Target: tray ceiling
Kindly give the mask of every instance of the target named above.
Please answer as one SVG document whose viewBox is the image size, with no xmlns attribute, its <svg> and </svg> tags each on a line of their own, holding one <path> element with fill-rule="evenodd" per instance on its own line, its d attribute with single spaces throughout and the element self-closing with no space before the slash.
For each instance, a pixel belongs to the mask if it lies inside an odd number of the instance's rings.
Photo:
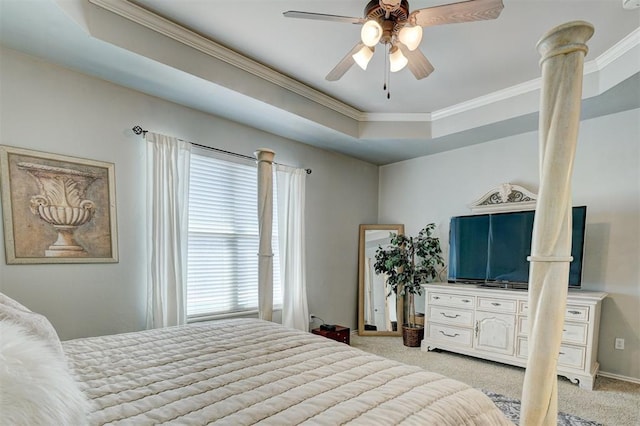
<svg viewBox="0 0 640 426">
<path fill-rule="evenodd" d="M 535 45 L 540 36 L 554 26 L 573 20 L 586 20 L 596 27 L 585 67 L 584 118 L 640 107 L 638 94 L 640 65 L 640 9 L 626 10 L 615 0 L 575 1 L 504 0 L 504 9 L 499 19 L 426 28 L 420 48 L 435 67 L 435 72 L 423 80 L 415 80 L 407 69 L 391 74 L 389 100 L 382 89 L 384 74 L 383 49 L 378 49 L 366 72 L 354 65 L 338 82 L 328 82 L 323 78 L 358 40 L 360 26 L 351 24 L 283 18 L 282 11 L 297 10 L 361 17 L 365 1 L 310 0 L 302 1 L 264 0 L 260 1 L 86 0 L 32 0 L 28 2 L 6 1 L 0 2 L 0 39 L 4 45 L 141 91 L 262 129 L 282 136 L 360 158 L 376 164 L 385 164 L 536 129 L 540 69 Z M 449 2 L 437 0 L 410 0 L 411 10 Z"/>
</svg>

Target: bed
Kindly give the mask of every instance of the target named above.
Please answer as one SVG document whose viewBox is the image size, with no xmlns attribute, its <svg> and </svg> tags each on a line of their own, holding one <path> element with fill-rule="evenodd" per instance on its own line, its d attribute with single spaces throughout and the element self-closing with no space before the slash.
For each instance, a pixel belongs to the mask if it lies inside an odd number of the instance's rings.
<svg viewBox="0 0 640 426">
<path fill-rule="evenodd" d="M 65 401 L 70 405 L 80 404 L 87 425 L 153 424 L 288 425 L 300 424 L 325 425 L 349 424 L 374 425 L 408 424 L 423 425 L 492 425 L 511 424 L 485 394 L 458 381 L 367 353 L 323 337 L 291 329 L 269 322 L 252 319 L 232 319 L 114 335 L 62 341 L 61 348 L 68 372 L 79 392 L 75 402 L 73 392 L 63 387 Z M 3 321 L 3 359 L 6 360 L 5 341 L 7 326 L 13 327 L 15 320 L 7 325 L 6 315 Z M 77 424 L 78 416 L 71 420 L 58 419 L 57 424 Z M 44 403 L 38 402 L 26 410 L 38 410 Z"/>
</svg>

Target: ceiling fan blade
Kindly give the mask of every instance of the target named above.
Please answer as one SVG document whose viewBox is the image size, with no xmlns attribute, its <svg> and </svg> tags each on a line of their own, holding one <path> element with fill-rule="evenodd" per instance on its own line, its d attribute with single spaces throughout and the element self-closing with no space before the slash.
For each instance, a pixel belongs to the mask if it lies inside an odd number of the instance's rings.
<svg viewBox="0 0 640 426">
<path fill-rule="evenodd" d="M 416 79 L 420 80 L 430 75 L 434 71 L 434 67 L 419 49 L 416 49 L 412 51 L 407 48 L 403 43 L 397 41 L 396 45 L 399 47 L 403 54 L 408 60 L 407 66 L 412 73 Z"/>
<path fill-rule="evenodd" d="M 348 23 L 357 24 L 361 24 L 365 22 L 365 19 L 361 18 L 327 14 L 316 13 L 299 11 L 287 11 L 283 13 L 284 17 L 292 18 L 296 18 L 316 20 L 330 21 Z"/>
<path fill-rule="evenodd" d="M 329 81 L 337 81 L 355 64 L 355 60 L 353 59 L 353 55 L 359 51 L 365 45 L 361 42 L 359 42 L 349 51 L 327 75 L 325 78 Z"/>
<path fill-rule="evenodd" d="M 500 14 L 504 6 L 502 0 L 471 0 L 462 2 L 416 10 L 410 14 L 409 21 L 415 18 L 415 23 L 423 27 L 446 24 L 467 22 L 496 19 Z"/>
</svg>

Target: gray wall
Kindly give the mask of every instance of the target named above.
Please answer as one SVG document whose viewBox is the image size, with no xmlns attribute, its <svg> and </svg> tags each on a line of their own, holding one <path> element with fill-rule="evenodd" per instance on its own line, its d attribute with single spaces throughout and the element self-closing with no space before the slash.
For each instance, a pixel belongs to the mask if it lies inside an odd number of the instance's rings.
<svg viewBox="0 0 640 426">
<path fill-rule="evenodd" d="M 583 277 L 583 289 L 608 292 L 609 296 L 603 303 L 598 359 L 604 372 L 640 380 L 640 247 L 640 110 L 637 109 L 581 122 L 572 183 L 574 205 L 587 205 L 587 220 Z M 407 234 L 414 234 L 427 223 L 436 222 L 444 251 L 448 253 L 448 229 L 450 216 L 470 214 L 468 205 L 499 184 L 508 182 L 521 185 L 534 192 L 538 192 L 538 132 L 531 132 L 469 147 L 381 167 L 380 176 L 379 219 L 381 223 L 404 223 Z M 625 350 L 614 350 L 615 337 L 625 338 Z"/>
<path fill-rule="evenodd" d="M 115 163 L 119 253 L 120 261 L 116 264 L 35 265 L 9 265 L 0 260 L 0 290 L 35 311 L 45 314 L 52 322 L 62 339 L 138 330 L 143 328 L 146 307 L 144 217 L 145 172 L 144 143 L 129 130 L 137 123 L 150 130 L 195 142 L 249 155 L 260 146 L 276 150 L 276 160 L 281 163 L 314 169 L 307 181 L 306 215 L 307 227 L 307 284 L 310 311 L 327 321 L 355 328 L 357 320 L 357 260 L 358 224 L 375 222 L 377 211 L 378 168 L 371 164 L 308 146 L 71 71 L 8 49 L 1 49 L 0 144 Z M 4 256 L 4 239 L 2 235 L 0 249 Z"/>
</svg>

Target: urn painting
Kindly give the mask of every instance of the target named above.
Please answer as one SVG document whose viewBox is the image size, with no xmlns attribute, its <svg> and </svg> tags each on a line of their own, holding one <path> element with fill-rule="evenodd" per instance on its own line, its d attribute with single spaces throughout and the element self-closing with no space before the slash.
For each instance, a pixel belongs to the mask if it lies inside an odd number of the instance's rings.
<svg viewBox="0 0 640 426">
<path fill-rule="evenodd" d="M 118 261 L 117 250 L 114 168 L 113 163 L 108 163 L 34 151 L 6 146 L 0 146 L 0 155 L 2 194 L 2 206 L 4 225 L 6 259 L 8 264 L 35 263 L 94 263 Z"/>
</svg>

